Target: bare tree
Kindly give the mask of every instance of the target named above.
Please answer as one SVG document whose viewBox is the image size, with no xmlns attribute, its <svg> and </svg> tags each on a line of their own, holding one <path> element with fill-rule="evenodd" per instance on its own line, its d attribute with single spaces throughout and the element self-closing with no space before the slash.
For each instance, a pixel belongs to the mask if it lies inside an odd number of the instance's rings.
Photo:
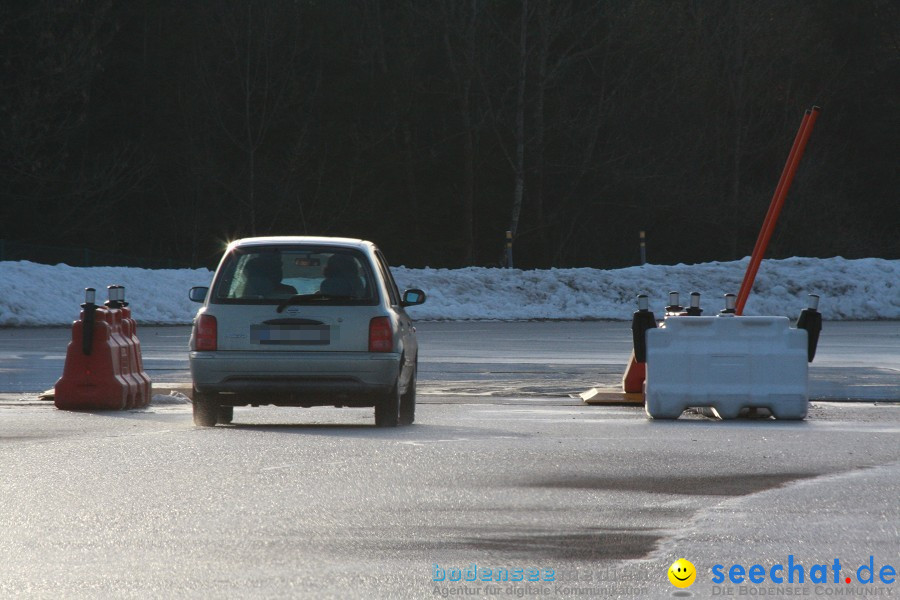
<svg viewBox="0 0 900 600">
<path fill-rule="evenodd" d="M 135 143 L 128 141 L 105 142 L 96 138 L 93 129 L 103 118 L 92 112 L 94 87 L 107 61 L 105 52 L 115 33 L 112 2 L 106 1 L 84 6 L 46 2 L 4 4 L 0 9 L 0 29 L 4 59 L 0 64 L 0 170 L 5 194 L 3 226 L 8 236 L 21 237 L 34 221 L 43 225 L 25 235 L 43 238 L 49 224 L 57 239 L 72 239 L 94 230 L 97 223 L 107 221 L 113 207 L 120 203 L 147 170 L 135 161 Z"/>
<path fill-rule="evenodd" d="M 283 3 L 255 2 L 242 2 L 210 5 L 204 16 L 208 29 L 198 41 L 195 61 L 198 80 L 205 99 L 206 114 L 226 141 L 241 155 L 243 164 L 236 177 L 224 172 L 221 182 L 223 190 L 243 208 L 249 233 L 256 234 L 263 225 L 262 213 L 273 206 L 260 203 L 261 156 L 278 127 L 286 123 L 294 124 L 292 110 L 302 107 L 304 95 L 311 91 L 302 87 L 305 78 L 297 78 L 301 57 L 308 43 L 298 32 L 301 16 L 294 6 Z M 302 128 L 293 143 L 295 150 L 302 141 Z"/>
<path fill-rule="evenodd" d="M 474 264 L 475 258 L 475 137 L 475 120 L 473 102 L 473 86 L 476 82 L 476 35 L 482 9 L 479 0 L 470 0 L 466 2 L 458 2 L 454 0 L 443 0 L 442 4 L 444 28 L 443 39 L 448 67 L 456 89 L 463 144 L 462 155 L 462 167 L 463 171 L 461 197 L 463 257 L 465 264 Z"/>
<path fill-rule="evenodd" d="M 510 226 L 510 231 L 514 240 L 518 230 L 519 221 L 525 190 L 525 150 L 526 138 L 525 125 L 527 69 L 528 65 L 528 23 L 529 19 L 528 0 L 521 0 L 521 17 L 518 50 L 518 63 L 516 93 L 515 128 L 515 137 L 514 188 Z"/>
</svg>

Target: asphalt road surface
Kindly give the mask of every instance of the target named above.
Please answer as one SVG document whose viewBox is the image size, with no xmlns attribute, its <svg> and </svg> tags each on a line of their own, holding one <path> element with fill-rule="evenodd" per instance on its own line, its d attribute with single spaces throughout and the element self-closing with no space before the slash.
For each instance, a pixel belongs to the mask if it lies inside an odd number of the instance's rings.
<svg viewBox="0 0 900 600">
<path fill-rule="evenodd" d="M 0 434 L 0 597 L 57 598 L 433 598 L 438 597 L 547 598 L 771 596 L 900 595 L 900 583 L 878 580 L 886 565 L 900 572 L 900 408 L 897 404 L 900 339 L 897 323 L 828 323 L 811 378 L 815 396 L 881 399 L 877 402 L 813 402 L 808 420 L 799 423 L 749 418 L 722 423 L 691 413 L 674 422 L 648 421 L 637 406 L 586 406 L 570 395 L 591 386 L 615 386 L 628 350 L 627 323 L 420 323 L 423 350 L 417 425 L 391 430 L 374 428 L 370 409 L 238 408 L 233 426 L 205 429 L 192 426 L 189 406 L 172 399 L 138 411 L 83 413 L 58 411 L 32 393 L 50 387 L 61 370 L 67 331 L 50 329 L 0 330 Z M 145 328 L 140 332 L 147 365 L 156 381 L 185 382 L 185 328 Z M 682 556 L 696 565 L 697 581 L 684 589 L 670 585 L 667 568 Z M 768 579 L 777 564 L 794 564 L 793 582 Z M 727 576 L 735 565 L 746 574 L 717 585 L 715 566 Z M 746 575 L 756 563 L 766 571 L 763 583 L 750 582 Z M 871 557 L 875 581 L 864 584 Z M 827 583 L 815 583 L 821 572 L 827 566 Z"/>
<path fill-rule="evenodd" d="M 585 322 L 426 322 L 417 324 L 421 348 L 419 380 L 423 394 L 479 396 L 570 396 L 594 387 L 617 390 L 631 349 L 630 322 L 589 321 Z M 815 359 L 810 368 L 810 396 L 816 399 L 900 400 L 900 321 L 880 322 L 826 322 Z M 70 333 L 68 328 L 0 329 L 0 394 L 21 393 L 24 398 L 52 387 L 61 374 Z M 144 327 L 139 330 L 146 370 L 155 382 L 190 382 L 186 352 L 190 331 L 189 327 Z"/>
</svg>

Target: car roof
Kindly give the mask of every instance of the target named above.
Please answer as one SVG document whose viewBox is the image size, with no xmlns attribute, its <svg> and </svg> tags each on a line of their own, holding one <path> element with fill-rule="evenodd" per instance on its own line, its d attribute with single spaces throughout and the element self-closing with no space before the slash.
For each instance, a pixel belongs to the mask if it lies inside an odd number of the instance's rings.
<svg viewBox="0 0 900 600">
<path fill-rule="evenodd" d="M 335 237 L 307 236 L 267 236 L 263 237 L 256 237 L 244 238 L 232 241 L 228 247 L 229 251 L 236 247 L 260 246 L 265 245 L 293 245 L 306 244 L 325 245 L 355 248 L 363 250 L 374 250 L 375 246 L 372 242 L 359 239 Z"/>
</svg>

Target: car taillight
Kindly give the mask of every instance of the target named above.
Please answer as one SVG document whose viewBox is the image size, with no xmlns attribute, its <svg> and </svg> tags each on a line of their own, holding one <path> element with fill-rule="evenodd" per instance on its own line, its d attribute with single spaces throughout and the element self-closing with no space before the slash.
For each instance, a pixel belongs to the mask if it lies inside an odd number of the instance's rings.
<svg viewBox="0 0 900 600">
<path fill-rule="evenodd" d="M 389 317 L 376 317 L 371 319 L 369 330 L 369 341 L 368 348 L 369 352 L 391 352 L 393 349 L 393 334 Z"/>
<path fill-rule="evenodd" d="M 217 322 L 214 316 L 203 314 L 198 317 L 195 327 L 194 344 L 194 349 L 198 351 L 213 351 L 217 350 Z"/>
</svg>

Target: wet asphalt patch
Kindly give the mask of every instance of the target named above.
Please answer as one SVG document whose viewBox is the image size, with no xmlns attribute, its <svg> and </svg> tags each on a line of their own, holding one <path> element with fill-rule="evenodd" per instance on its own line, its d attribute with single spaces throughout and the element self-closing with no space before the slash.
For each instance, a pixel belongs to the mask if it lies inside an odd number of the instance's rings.
<svg viewBox="0 0 900 600">
<path fill-rule="evenodd" d="M 817 477 L 819 473 L 764 473 L 756 474 L 729 473 L 718 475 L 684 475 L 658 476 L 638 475 L 626 477 L 586 476 L 574 476 L 538 480 L 526 484 L 527 487 L 545 487 L 549 488 L 637 492 L 697 496 L 742 496 L 756 493 L 781 486 L 794 481 Z"/>
<path fill-rule="evenodd" d="M 590 529 L 572 533 L 514 534 L 464 539 L 445 545 L 459 549 L 473 550 L 490 554 L 501 554 L 505 556 L 558 561 L 593 561 L 605 559 L 638 559 L 646 556 L 654 550 L 659 540 L 663 537 L 661 533 L 621 530 Z"/>
</svg>

